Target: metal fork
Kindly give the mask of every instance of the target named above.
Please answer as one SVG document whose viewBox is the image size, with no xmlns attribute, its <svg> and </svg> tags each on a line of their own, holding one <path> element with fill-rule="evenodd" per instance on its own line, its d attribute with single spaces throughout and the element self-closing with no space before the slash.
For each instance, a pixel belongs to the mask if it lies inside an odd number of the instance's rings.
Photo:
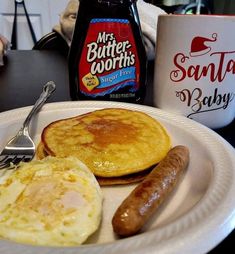
<svg viewBox="0 0 235 254">
<path fill-rule="evenodd" d="M 32 160 L 35 154 L 35 145 L 32 139 L 29 134 L 29 126 L 32 118 L 41 108 L 50 96 L 54 91 L 56 87 L 55 83 L 53 81 L 49 81 L 43 86 L 43 90 L 38 99 L 25 120 L 22 127 L 16 135 L 10 140 L 8 142 L 2 151 L 0 155 L 0 170 L 6 168 L 10 169 L 22 161 L 27 162 Z"/>
</svg>

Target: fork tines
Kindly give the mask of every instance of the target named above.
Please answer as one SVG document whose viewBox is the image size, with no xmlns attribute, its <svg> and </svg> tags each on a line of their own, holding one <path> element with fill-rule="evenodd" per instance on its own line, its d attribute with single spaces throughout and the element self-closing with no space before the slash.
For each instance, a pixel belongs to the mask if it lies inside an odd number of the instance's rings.
<svg viewBox="0 0 235 254">
<path fill-rule="evenodd" d="M 21 161 L 26 162 L 30 161 L 32 158 L 32 156 L 26 155 L 9 155 L 5 156 L 0 156 L 1 157 L 2 157 L 0 161 L 0 169 L 7 168 L 5 167 L 9 167 L 12 165 L 10 164 L 15 165 L 16 165 L 20 163 Z"/>
</svg>

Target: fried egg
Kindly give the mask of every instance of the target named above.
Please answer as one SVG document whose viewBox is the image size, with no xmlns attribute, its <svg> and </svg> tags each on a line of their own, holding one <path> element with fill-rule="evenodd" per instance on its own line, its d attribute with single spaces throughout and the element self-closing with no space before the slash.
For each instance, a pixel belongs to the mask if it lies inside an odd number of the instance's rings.
<svg viewBox="0 0 235 254">
<path fill-rule="evenodd" d="M 117 177 L 135 173 L 145 170 L 154 165 L 163 159 L 171 147 L 171 140 L 169 134 L 160 122 L 148 115 L 142 112 L 125 109 L 115 108 L 107 108 L 109 109 L 98 110 L 79 116 L 71 118 L 59 120 L 52 123 L 45 127 L 42 133 L 41 140 L 43 144 L 38 147 L 43 150 L 38 153 L 42 156 L 47 154 L 53 156 L 62 157 L 73 156 L 78 158 L 89 167 L 96 176 L 101 177 Z"/>
<path fill-rule="evenodd" d="M 6 177 L 1 179 L 0 186 L 0 237 L 18 242 L 36 245 L 53 246 L 73 246 L 82 244 L 90 235 L 96 231 L 100 224 L 102 212 L 102 195 L 100 187 L 91 171 L 82 163 L 76 158 L 70 157 L 62 159 L 50 156 L 40 161 L 35 161 L 20 164 L 19 168 Z"/>
</svg>

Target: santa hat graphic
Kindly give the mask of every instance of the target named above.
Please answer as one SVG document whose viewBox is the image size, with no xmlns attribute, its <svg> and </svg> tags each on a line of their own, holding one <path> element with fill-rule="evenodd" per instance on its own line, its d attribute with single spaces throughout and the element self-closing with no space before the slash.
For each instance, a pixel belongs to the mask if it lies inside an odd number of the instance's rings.
<svg viewBox="0 0 235 254">
<path fill-rule="evenodd" d="M 200 56 L 208 53 L 211 49 L 211 47 L 206 45 L 204 45 L 208 42 L 215 42 L 217 39 L 217 34 L 213 32 L 211 40 L 210 38 L 207 38 L 198 36 L 194 37 L 191 43 L 191 49 L 190 56 L 194 57 L 196 56 Z"/>
</svg>

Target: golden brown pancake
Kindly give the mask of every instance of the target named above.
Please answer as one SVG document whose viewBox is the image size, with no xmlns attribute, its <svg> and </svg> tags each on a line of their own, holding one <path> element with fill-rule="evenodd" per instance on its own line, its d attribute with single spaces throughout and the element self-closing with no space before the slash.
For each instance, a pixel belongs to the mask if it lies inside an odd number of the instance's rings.
<svg viewBox="0 0 235 254">
<path fill-rule="evenodd" d="M 96 176 L 96 178 L 100 186 L 120 185 L 123 185 L 132 183 L 136 183 L 142 181 L 151 171 L 153 167 L 150 168 L 143 171 L 127 175 L 123 176 L 115 177 L 100 177 Z M 37 147 L 36 154 L 37 159 L 41 160 L 46 157 L 48 156 L 48 155 L 44 149 L 43 143 L 41 141 Z"/>
<path fill-rule="evenodd" d="M 166 130 L 158 121 L 146 114 L 138 111 L 133 111 L 125 109 L 115 108 L 98 110 L 79 116 L 53 122 L 43 129 L 41 138 L 43 145 L 43 150 L 40 154 L 62 157 L 74 156 L 78 158 L 89 167 L 92 172 L 98 177 L 119 177 L 140 172 L 156 164 L 165 157 L 171 146 L 170 138 Z"/>
<path fill-rule="evenodd" d="M 119 185 L 131 184 L 132 183 L 137 183 L 141 181 L 151 172 L 152 168 L 151 166 L 151 169 L 147 169 L 143 171 L 127 175 L 116 177 L 96 177 L 97 180 L 101 187 L 102 186 Z"/>
<path fill-rule="evenodd" d="M 45 151 L 43 143 L 42 144 L 41 140 L 37 147 L 36 152 L 36 158 L 40 160 L 41 160 L 46 157 L 48 156 L 47 152 Z"/>
</svg>

